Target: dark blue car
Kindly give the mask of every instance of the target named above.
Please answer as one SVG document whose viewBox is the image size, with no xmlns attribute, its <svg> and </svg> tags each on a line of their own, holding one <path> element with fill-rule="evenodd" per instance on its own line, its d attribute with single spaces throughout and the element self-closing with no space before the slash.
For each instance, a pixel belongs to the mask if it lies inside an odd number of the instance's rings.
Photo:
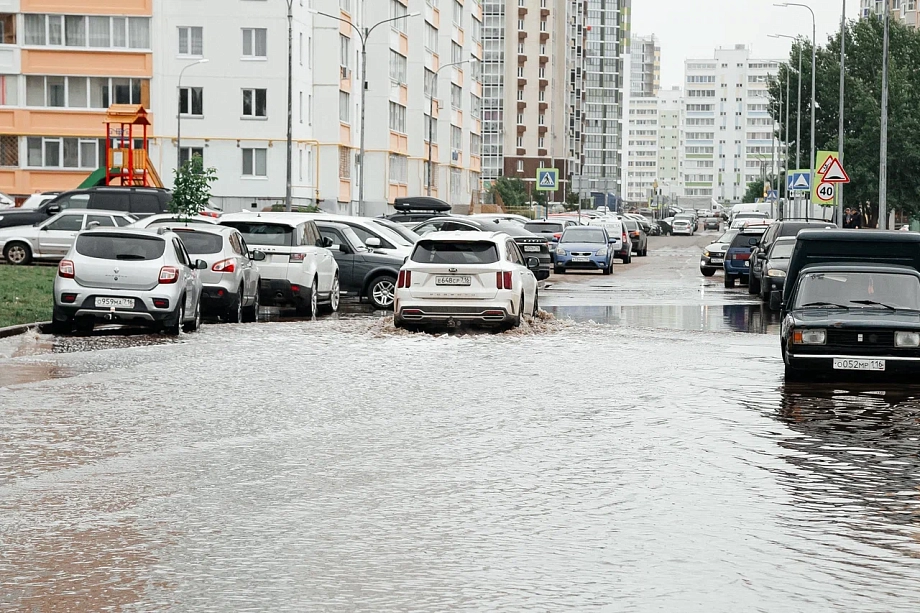
<svg viewBox="0 0 920 613">
<path fill-rule="evenodd" d="M 767 227 L 746 228 L 735 236 L 725 254 L 724 267 L 724 287 L 733 288 L 738 278 L 745 282 L 749 279 L 750 260 L 752 250 L 759 242 Z"/>
<path fill-rule="evenodd" d="M 554 270 L 557 274 L 565 272 L 569 269 L 598 270 L 607 276 L 613 272 L 614 250 L 613 242 L 604 227 L 592 226 L 573 226 L 566 229 L 559 240 L 555 252 L 555 265 Z"/>
</svg>

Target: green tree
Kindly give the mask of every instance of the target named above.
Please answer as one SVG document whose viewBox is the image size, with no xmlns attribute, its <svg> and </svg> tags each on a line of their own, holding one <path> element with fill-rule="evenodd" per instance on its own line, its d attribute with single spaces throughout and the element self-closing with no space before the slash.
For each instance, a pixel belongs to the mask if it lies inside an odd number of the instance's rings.
<svg viewBox="0 0 920 613">
<path fill-rule="evenodd" d="M 753 203 L 764 199 L 764 181 L 761 179 L 748 183 L 747 188 L 742 200 L 743 203 Z M 766 179 L 771 185 L 771 189 L 776 189 L 772 186 L 777 186 L 777 181 L 776 177 L 772 175 L 768 175 Z"/>
<path fill-rule="evenodd" d="M 499 200 L 503 206 L 513 208 L 526 206 L 527 200 L 527 192 L 525 184 L 521 179 L 513 177 L 501 177 L 492 182 L 490 191 L 498 204 Z"/>
<path fill-rule="evenodd" d="M 193 155 L 182 167 L 176 170 L 170 205 L 170 211 L 175 214 L 191 217 L 198 215 L 209 203 L 211 195 L 211 184 L 217 181 L 216 169 L 212 167 L 204 168 L 201 156 Z"/>
</svg>

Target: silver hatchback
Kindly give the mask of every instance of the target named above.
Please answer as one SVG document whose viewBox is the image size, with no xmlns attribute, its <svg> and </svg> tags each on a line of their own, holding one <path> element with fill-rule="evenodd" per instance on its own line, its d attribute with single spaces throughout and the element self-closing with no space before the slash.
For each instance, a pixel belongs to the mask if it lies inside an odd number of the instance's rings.
<svg viewBox="0 0 920 613">
<path fill-rule="evenodd" d="M 198 330 L 201 318 L 201 280 L 199 271 L 208 267 L 204 260 L 192 260 L 178 235 L 164 228 L 156 233 L 132 228 L 82 231 L 60 264 L 53 288 L 53 327 L 55 332 L 69 332 L 75 325 L 79 331 L 91 331 L 96 322 L 138 323 L 158 328 L 175 335 Z"/>
</svg>

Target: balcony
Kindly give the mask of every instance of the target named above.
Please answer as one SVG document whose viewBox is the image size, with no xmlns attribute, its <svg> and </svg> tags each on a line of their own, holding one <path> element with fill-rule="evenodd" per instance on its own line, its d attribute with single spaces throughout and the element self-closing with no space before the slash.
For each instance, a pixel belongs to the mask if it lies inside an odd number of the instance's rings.
<svg viewBox="0 0 920 613">
<path fill-rule="evenodd" d="M 519 112 L 523 112 L 525 108 L 526 110 L 527 105 L 525 101 L 521 100 L 517 100 L 517 111 Z"/>
<path fill-rule="evenodd" d="M 521 88 L 527 85 L 527 79 L 521 76 L 517 77 L 517 84 L 518 88 Z"/>
<path fill-rule="evenodd" d="M 518 6 L 518 18 L 521 19 L 525 18 L 528 13 L 528 9 L 524 6 Z"/>
</svg>

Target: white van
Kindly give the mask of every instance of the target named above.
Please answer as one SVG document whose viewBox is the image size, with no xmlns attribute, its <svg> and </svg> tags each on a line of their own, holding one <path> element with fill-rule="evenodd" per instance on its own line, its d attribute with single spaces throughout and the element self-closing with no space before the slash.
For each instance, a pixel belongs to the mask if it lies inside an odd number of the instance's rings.
<svg viewBox="0 0 920 613">
<path fill-rule="evenodd" d="M 592 220 L 587 224 L 590 226 L 599 226 L 605 228 L 610 238 L 614 240 L 613 245 L 616 252 L 623 250 L 623 243 L 624 229 L 622 220 L 610 217 L 601 217 Z"/>
</svg>

